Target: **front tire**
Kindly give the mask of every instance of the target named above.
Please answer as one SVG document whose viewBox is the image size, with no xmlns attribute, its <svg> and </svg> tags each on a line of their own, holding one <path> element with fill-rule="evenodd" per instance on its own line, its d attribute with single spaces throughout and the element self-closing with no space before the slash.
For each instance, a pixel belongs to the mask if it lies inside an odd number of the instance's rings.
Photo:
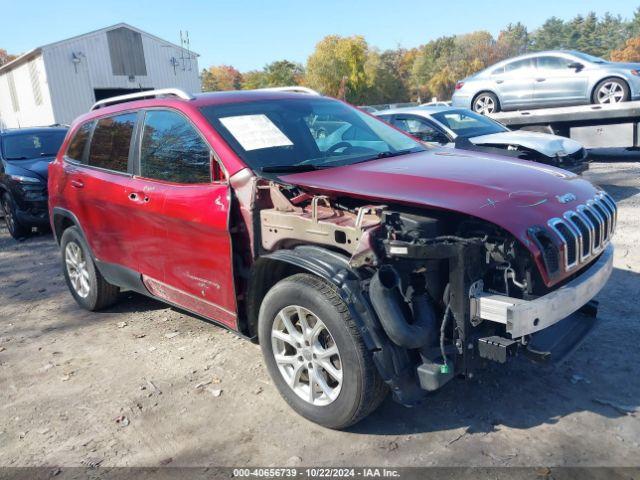
<svg viewBox="0 0 640 480">
<path fill-rule="evenodd" d="M 259 338 L 268 371 L 280 393 L 291 407 L 302 416 L 327 428 L 342 429 L 358 422 L 377 408 L 384 398 L 387 390 L 374 365 L 370 352 L 365 346 L 357 325 L 351 317 L 347 306 L 341 298 L 333 285 L 317 277 L 307 274 L 298 274 L 280 281 L 266 295 L 260 309 L 259 318 Z"/>
<path fill-rule="evenodd" d="M 473 99 L 472 106 L 473 111 L 484 115 L 494 113 L 500 112 L 501 108 L 498 98 L 494 93 L 490 92 L 481 92 Z"/>
<path fill-rule="evenodd" d="M 17 209 L 14 201 L 9 193 L 5 192 L 0 200 L 2 210 L 3 210 L 5 224 L 11 236 L 17 240 L 21 240 L 28 236 L 31 232 L 31 228 L 27 225 L 23 225 L 19 220 L 17 216 Z"/>
<path fill-rule="evenodd" d="M 594 89 L 592 97 L 592 103 L 599 104 L 614 104 L 628 101 L 630 97 L 630 92 L 628 84 L 623 80 L 615 78 L 608 78 L 599 82 Z"/>
<path fill-rule="evenodd" d="M 97 269 L 91 255 L 88 247 L 78 228 L 74 226 L 66 229 L 62 235 L 61 239 L 62 265 L 66 282 L 71 294 L 79 305 L 88 310 L 95 311 L 108 307 L 118 300 L 119 288 L 108 283 Z"/>
</svg>

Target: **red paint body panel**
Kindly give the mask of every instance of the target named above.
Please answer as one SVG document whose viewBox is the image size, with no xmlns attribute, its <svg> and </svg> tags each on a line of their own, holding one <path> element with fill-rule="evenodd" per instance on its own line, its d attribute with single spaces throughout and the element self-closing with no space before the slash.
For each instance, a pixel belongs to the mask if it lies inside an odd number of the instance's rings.
<svg viewBox="0 0 640 480">
<path fill-rule="evenodd" d="M 117 174 L 86 166 L 68 162 L 62 157 L 71 138 L 82 123 L 97 117 L 153 107 L 178 110 L 186 115 L 203 136 L 222 163 L 229 176 L 246 167 L 200 114 L 197 103 L 168 99 L 154 99 L 127 103 L 93 111 L 77 119 L 68 134 L 55 161 L 49 166 L 50 212 L 58 206 L 76 214 L 94 255 L 98 260 L 119 265 L 141 273 L 151 293 L 190 310 L 236 328 L 236 298 L 232 264 L 232 249 L 228 226 L 230 187 L 226 184 L 182 185 Z M 84 187 L 76 188 L 71 181 Z"/>
<path fill-rule="evenodd" d="M 50 190 L 66 200 L 64 207 L 73 212 L 80 222 L 89 245 L 97 258 L 105 262 L 116 263 L 133 270 L 138 270 L 137 252 L 132 248 L 136 238 L 135 234 L 137 225 L 134 221 L 136 216 L 131 207 L 132 202 L 128 199 L 130 178 L 129 176 L 89 168 L 65 162 L 64 169 L 66 175 L 62 177 L 62 182 Z"/>
<path fill-rule="evenodd" d="M 163 191 L 165 196 L 163 222 L 166 237 L 162 255 L 164 262 L 164 282 L 181 291 L 231 312 L 236 312 L 236 301 L 233 276 L 231 241 L 228 227 L 229 203 L 230 199 L 229 188 L 226 184 L 196 185 L 179 185 L 167 184 Z"/>
<path fill-rule="evenodd" d="M 70 139 L 82 122 L 102 116 L 154 107 L 177 110 L 186 115 L 206 140 L 222 163 L 228 178 L 247 167 L 201 114 L 198 108 L 209 105 L 287 98 L 298 94 L 272 92 L 223 92 L 200 95 L 189 101 L 167 98 L 142 100 L 98 109 L 78 118 L 70 130 L 57 158 L 49 167 L 50 210 L 58 206 L 77 214 L 90 245 L 98 259 L 128 267 L 141 273 L 144 283 L 152 294 L 237 329 L 237 310 L 232 258 L 232 247 L 228 227 L 231 187 L 226 184 L 179 185 L 114 174 L 66 162 L 63 157 Z M 550 286 L 563 278 L 547 278 L 539 250 L 528 238 L 527 229 L 535 225 L 545 225 L 548 220 L 572 208 L 572 204 L 561 204 L 555 196 L 571 193 L 577 197 L 573 204 L 583 203 L 595 195 L 598 189 L 582 178 L 556 168 L 496 156 L 451 150 L 430 149 L 426 152 L 342 167 L 284 176 L 282 180 L 318 193 L 351 196 L 379 203 L 393 203 L 460 212 L 491 222 L 510 232 L 532 252 L 544 280 Z M 137 202 L 128 198 L 131 193 L 137 193 Z"/>
<path fill-rule="evenodd" d="M 348 195 L 383 203 L 387 202 L 441 209 L 464 213 L 490 222 L 503 228 L 512 234 L 532 252 L 547 285 L 556 283 L 565 277 L 557 277 L 551 281 L 546 275 L 539 250 L 530 240 L 527 233 L 528 228 L 535 225 L 543 226 L 553 217 L 561 217 L 564 212 L 572 208 L 571 204 L 561 204 L 555 196 L 571 192 L 577 197 L 576 205 L 594 197 L 598 190 L 590 182 L 563 170 L 524 161 L 486 154 L 470 154 L 464 151 L 445 149 L 434 149 L 424 152 L 329 169 L 284 176 L 283 181 L 324 193 Z M 542 204 L 532 205 L 543 200 Z"/>
</svg>

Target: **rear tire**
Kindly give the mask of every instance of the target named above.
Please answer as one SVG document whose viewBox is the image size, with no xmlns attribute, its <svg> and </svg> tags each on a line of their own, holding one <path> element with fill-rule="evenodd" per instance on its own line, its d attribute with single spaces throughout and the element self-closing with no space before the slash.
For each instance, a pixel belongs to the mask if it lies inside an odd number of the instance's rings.
<svg viewBox="0 0 640 480">
<path fill-rule="evenodd" d="M 79 305 L 88 310 L 95 311 L 108 307 L 118 301 L 119 287 L 112 285 L 106 281 L 96 267 L 88 247 L 78 228 L 74 226 L 64 230 L 61 240 L 62 265 L 66 282 L 71 294 Z"/>
<path fill-rule="evenodd" d="M 606 78 L 598 83 L 594 89 L 592 96 L 592 103 L 597 104 L 614 104 L 628 101 L 630 97 L 630 90 L 628 85 L 624 80 L 616 78 Z"/>
<path fill-rule="evenodd" d="M 374 411 L 386 397 L 387 389 L 373 363 L 371 352 L 366 348 L 355 321 L 351 318 L 348 308 L 332 284 L 310 274 L 298 274 L 280 281 L 266 295 L 260 309 L 258 326 L 260 343 L 268 371 L 283 398 L 297 413 L 314 422 L 329 428 L 342 429 L 356 423 Z"/>
<path fill-rule="evenodd" d="M 5 224 L 11 236 L 17 240 L 22 240 L 31 234 L 31 227 L 21 224 L 17 216 L 17 209 L 12 197 L 8 192 L 4 192 L 0 201 L 4 216 Z"/>
<path fill-rule="evenodd" d="M 501 107 L 498 98 L 494 93 L 490 92 L 481 92 L 473 98 L 472 105 L 472 110 L 477 113 L 483 114 L 484 115 L 493 113 L 497 113 L 501 111 Z"/>
</svg>

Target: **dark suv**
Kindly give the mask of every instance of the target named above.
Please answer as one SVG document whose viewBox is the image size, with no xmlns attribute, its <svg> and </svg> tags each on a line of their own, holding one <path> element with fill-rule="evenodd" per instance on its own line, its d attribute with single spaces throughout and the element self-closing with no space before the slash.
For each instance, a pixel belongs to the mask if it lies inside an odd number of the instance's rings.
<svg viewBox="0 0 640 480">
<path fill-rule="evenodd" d="M 50 219 L 61 249 L 63 270 L 72 295 L 81 306 L 94 311 L 116 302 L 120 289 L 136 291 L 203 316 L 260 343 L 268 370 L 281 394 L 298 413 L 325 426 L 342 429 L 374 411 L 389 390 L 401 404 L 414 405 L 456 376 L 469 376 L 489 361 L 504 363 L 520 353 L 544 363 L 564 357 L 596 323 L 597 304 L 591 300 L 605 284 L 612 270 L 616 207 L 611 197 L 598 187 L 567 171 L 494 155 L 427 147 L 383 122 L 340 101 L 316 95 L 270 91 L 222 92 L 192 96 L 175 90 L 148 92 L 102 101 L 74 123 L 57 158 L 49 167 Z"/>
<path fill-rule="evenodd" d="M 47 203 L 47 176 L 49 163 L 53 161 L 67 133 L 67 127 L 39 127 L 0 131 L 0 205 L 10 234 L 16 239 L 24 237 L 30 233 L 33 227 L 49 227 Z"/>
</svg>

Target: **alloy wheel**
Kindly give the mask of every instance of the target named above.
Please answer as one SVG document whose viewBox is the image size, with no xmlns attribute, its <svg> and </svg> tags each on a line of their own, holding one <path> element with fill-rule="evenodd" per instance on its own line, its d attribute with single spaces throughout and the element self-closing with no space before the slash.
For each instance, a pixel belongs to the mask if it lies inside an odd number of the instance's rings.
<svg viewBox="0 0 640 480">
<path fill-rule="evenodd" d="M 496 106 L 494 99 L 490 96 L 486 95 L 480 95 L 474 103 L 474 111 L 481 114 L 489 114 L 495 112 Z"/>
<path fill-rule="evenodd" d="M 65 263 L 70 281 L 76 293 L 82 298 L 86 298 L 90 292 L 89 273 L 86 260 L 82 248 L 76 243 L 72 241 L 66 245 L 65 252 Z"/>
<path fill-rule="evenodd" d="M 609 82 L 605 82 L 598 90 L 597 95 L 597 99 L 598 103 L 603 104 L 620 103 L 623 99 L 625 94 L 623 86 L 616 82 L 611 81 Z"/>
<path fill-rule="evenodd" d="M 336 400 L 341 390 L 343 379 L 342 361 L 336 344 L 330 332 L 317 315 L 303 307 L 293 305 L 284 308 L 278 313 L 273 323 L 271 334 L 272 350 L 278 369 L 289 387 L 302 399 L 315 406 L 325 406 Z"/>
</svg>

